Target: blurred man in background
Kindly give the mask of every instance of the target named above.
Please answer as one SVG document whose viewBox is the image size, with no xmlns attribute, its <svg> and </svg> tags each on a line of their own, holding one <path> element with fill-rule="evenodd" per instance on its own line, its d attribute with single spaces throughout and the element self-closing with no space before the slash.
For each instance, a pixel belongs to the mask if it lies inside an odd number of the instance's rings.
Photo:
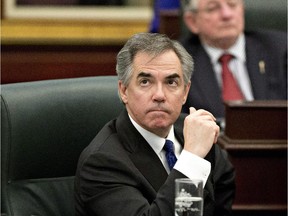
<svg viewBox="0 0 288 216">
<path fill-rule="evenodd" d="M 183 45 L 192 56 L 195 62 L 195 66 L 193 75 L 191 79 L 191 86 L 187 101 L 183 108 L 183 112 L 189 113 L 189 107 L 193 106 L 197 109 L 202 108 L 208 110 L 220 119 L 224 117 L 224 102 L 232 100 L 247 100 L 245 101 L 261 100 L 287 99 L 287 34 L 283 32 L 265 31 L 244 32 L 244 2 L 241 0 L 186 0 L 183 4 L 184 7 L 183 16 L 184 21 L 191 34 L 180 40 Z"/>
</svg>

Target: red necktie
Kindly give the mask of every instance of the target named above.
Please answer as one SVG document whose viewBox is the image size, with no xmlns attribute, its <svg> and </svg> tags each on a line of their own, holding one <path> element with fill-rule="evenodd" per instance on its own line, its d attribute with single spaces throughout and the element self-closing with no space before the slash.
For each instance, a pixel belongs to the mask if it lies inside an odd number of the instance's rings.
<svg viewBox="0 0 288 216">
<path fill-rule="evenodd" d="M 229 61 L 233 58 L 233 56 L 229 54 L 223 54 L 219 59 L 220 62 L 222 66 L 222 97 L 224 101 L 238 100 L 242 100 L 243 98 L 243 96 L 239 87 L 233 76 L 233 75 L 228 66 Z"/>
</svg>

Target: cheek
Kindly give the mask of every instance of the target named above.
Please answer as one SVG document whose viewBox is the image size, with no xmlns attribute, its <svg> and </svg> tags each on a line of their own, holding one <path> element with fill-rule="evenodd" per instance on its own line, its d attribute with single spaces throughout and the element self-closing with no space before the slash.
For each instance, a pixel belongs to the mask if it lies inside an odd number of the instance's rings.
<svg viewBox="0 0 288 216">
<path fill-rule="evenodd" d="M 176 112 L 180 111 L 181 113 L 182 107 L 183 105 L 185 100 L 184 99 L 180 99 L 180 97 L 176 102 L 175 100 L 174 107 L 174 108 Z"/>
<path fill-rule="evenodd" d="M 237 21 L 239 28 L 239 29 L 241 33 L 244 29 L 244 24 L 245 26 L 244 22 L 245 23 L 243 16 L 242 15 L 238 17 L 238 21 Z"/>
<path fill-rule="evenodd" d="M 148 101 L 147 100 L 147 96 L 148 94 L 132 91 L 132 92 L 130 91 L 127 95 L 127 102 L 126 104 L 136 110 L 140 110 L 144 109 L 145 105 L 147 105 Z"/>
<path fill-rule="evenodd" d="M 210 34 L 214 32 L 217 26 L 217 24 L 216 26 L 217 22 L 216 19 L 204 19 L 204 18 L 200 21 L 202 22 L 199 22 L 198 26 L 199 32 L 206 33 L 206 34 Z"/>
<path fill-rule="evenodd" d="M 182 106 L 186 100 L 184 99 L 186 98 L 184 93 L 180 94 L 175 95 L 173 99 L 169 102 L 170 106 L 174 111 L 178 112 L 180 109 L 180 111 L 182 110 Z"/>
</svg>

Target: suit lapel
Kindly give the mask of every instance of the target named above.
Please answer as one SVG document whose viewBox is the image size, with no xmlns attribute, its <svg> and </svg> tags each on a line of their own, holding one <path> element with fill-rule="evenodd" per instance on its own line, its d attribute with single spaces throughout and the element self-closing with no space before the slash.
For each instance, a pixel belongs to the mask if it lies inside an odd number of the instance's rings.
<svg viewBox="0 0 288 216">
<path fill-rule="evenodd" d="M 198 36 L 192 35 L 187 41 L 184 45 L 187 50 L 192 56 L 194 60 L 195 64 L 195 69 L 192 76 L 191 81 L 191 89 L 189 93 L 189 96 L 192 104 L 196 102 L 196 103 L 200 103 L 198 108 L 202 108 L 210 110 L 213 110 L 213 114 L 217 116 L 224 116 L 224 107 L 221 96 L 221 90 L 218 85 L 217 79 L 208 55 L 201 44 Z"/>
<path fill-rule="evenodd" d="M 201 46 L 197 51 L 198 53 L 194 56 L 198 56 L 195 60 L 195 74 L 193 74 L 191 88 L 193 92 L 193 85 L 198 89 L 194 92 L 200 93 L 201 97 L 202 100 L 205 101 L 205 104 L 209 104 L 209 108 L 210 107 L 214 109 L 217 109 L 216 113 L 224 113 L 224 106 L 221 97 L 221 89 L 219 88 L 215 73 L 209 58 L 203 47 Z"/>
<path fill-rule="evenodd" d="M 136 152 L 132 153 L 130 157 L 133 162 L 135 165 L 143 175 L 157 192 L 164 183 L 167 178 L 168 175 L 162 164 L 160 160 L 148 143 L 142 143 L 143 148 L 138 148 Z"/>
<path fill-rule="evenodd" d="M 246 54 L 247 68 L 250 80 L 254 98 L 255 99 L 259 100 L 260 99 L 265 99 L 266 91 L 266 81 L 265 81 L 267 66 L 266 53 L 259 41 L 254 39 L 247 34 L 246 39 Z"/>
<path fill-rule="evenodd" d="M 129 118 L 126 110 L 121 113 L 118 119 L 116 127 L 119 132 L 121 141 L 127 150 L 131 152 L 130 157 L 132 161 L 137 168 L 157 192 L 162 185 L 163 185 L 168 175 L 162 163 L 157 155 L 151 147 L 142 136 L 136 129 L 131 122 Z"/>
</svg>

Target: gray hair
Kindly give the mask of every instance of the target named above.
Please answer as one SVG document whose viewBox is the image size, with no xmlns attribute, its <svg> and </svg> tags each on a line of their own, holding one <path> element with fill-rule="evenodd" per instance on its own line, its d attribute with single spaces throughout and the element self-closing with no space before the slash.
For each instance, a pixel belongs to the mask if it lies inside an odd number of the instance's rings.
<svg viewBox="0 0 288 216">
<path fill-rule="evenodd" d="M 182 10 L 185 12 L 189 11 L 192 12 L 197 12 L 198 8 L 198 5 L 200 0 L 182 0 L 181 2 Z M 241 1 L 243 0 L 239 1 L 243 3 L 243 1 Z"/>
<path fill-rule="evenodd" d="M 132 76 L 133 64 L 133 60 L 137 53 L 143 52 L 151 55 L 152 58 L 157 56 L 169 50 L 173 50 L 176 54 L 181 62 L 185 86 L 188 84 L 191 78 L 194 65 L 193 60 L 191 56 L 180 43 L 174 40 L 169 39 L 167 35 L 155 33 L 139 33 L 134 35 L 128 40 L 124 46 L 120 51 L 117 56 L 117 60 L 116 71 L 118 76 L 118 80 L 121 80 L 124 86 L 128 86 Z"/>
<path fill-rule="evenodd" d="M 183 0 L 182 3 L 183 12 L 184 11 L 192 11 L 194 12 L 198 10 L 198 6 L 199 0 Z"/>
</svg>

